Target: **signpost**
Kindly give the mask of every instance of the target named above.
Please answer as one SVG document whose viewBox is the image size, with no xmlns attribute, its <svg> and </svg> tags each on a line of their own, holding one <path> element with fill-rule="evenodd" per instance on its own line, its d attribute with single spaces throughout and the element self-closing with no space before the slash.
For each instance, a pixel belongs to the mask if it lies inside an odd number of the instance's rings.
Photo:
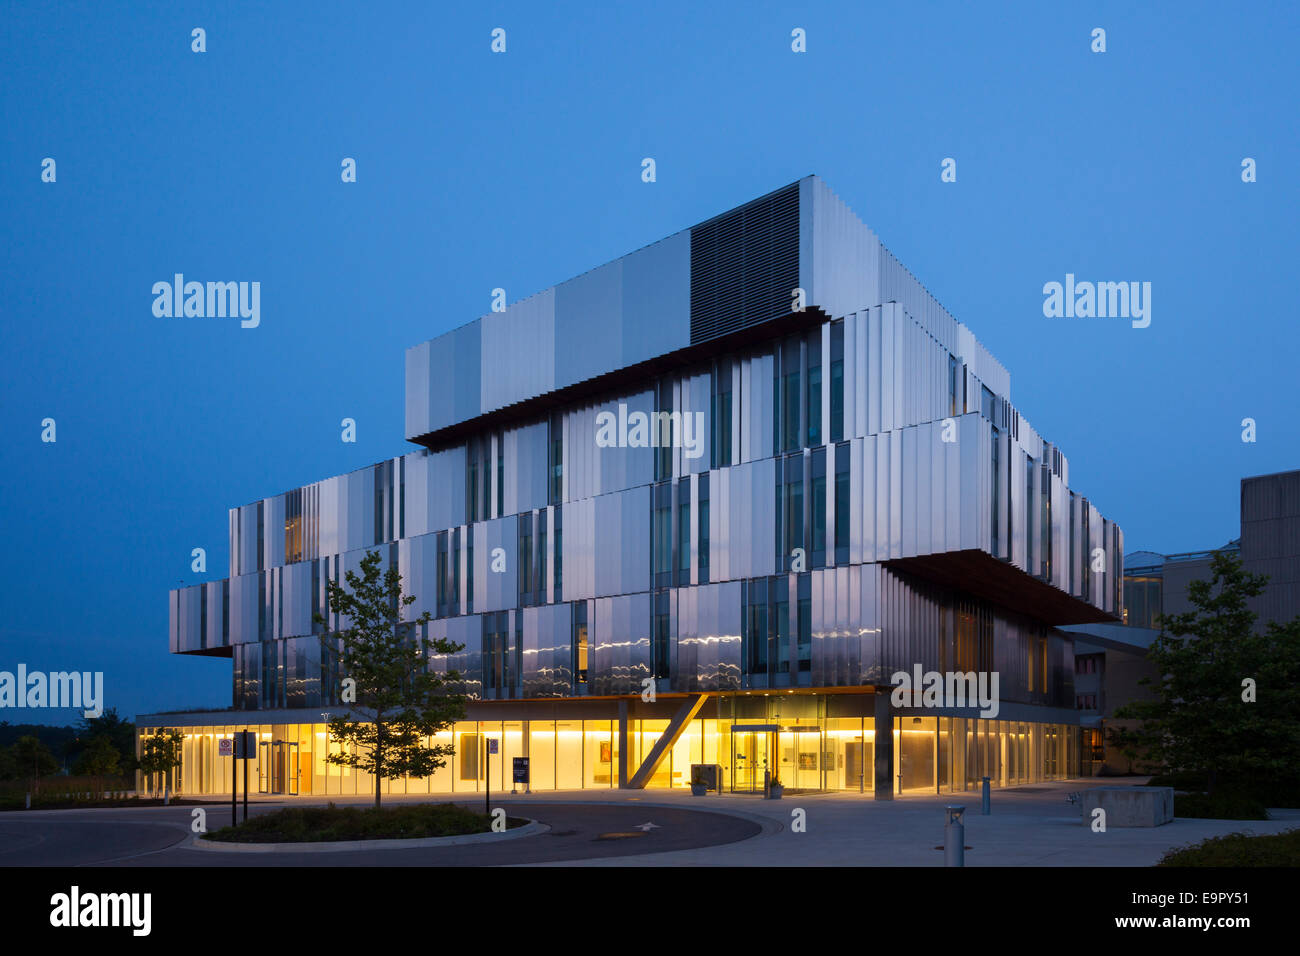
<svg viewBox="0 0 1300 956">
<path fill-rule="evenodd" d="M 243 761 L 244 785 L 243 818 L 246 823 L 248 816 L 248 761 L 255 758 L 257 745 L 255 732 L 241 731 L 233 733 L 233 739 L 220 739 L 218 750 L 219 756 L 232 756 L 234 761 Z M 237 825 L 236 814 L 238 783 L 236 768 L 232 762 L 232 826 Z"/>
<path fill-rule="evenodd" d="M 488 758 L 485 761 L 485 779 L 486 783 L 485 794 L 485 812 L 490 815 L 490 756 L 498 753 L 498 740 L 493 738 L 486 738 L 486 750 Z"/>
</svg>

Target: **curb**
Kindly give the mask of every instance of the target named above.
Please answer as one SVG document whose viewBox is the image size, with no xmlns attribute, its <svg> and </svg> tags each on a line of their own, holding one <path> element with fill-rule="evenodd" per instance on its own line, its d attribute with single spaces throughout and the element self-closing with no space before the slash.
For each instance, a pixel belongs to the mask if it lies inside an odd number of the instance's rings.
<svg viewBox="0 0 1300 956">
<path fill-rule="evenodd" d="M 320 853 L 366 850 L 385 850 L 446 847 L 482 843 L 533 836 L 550 831 L 550 826 L 530 819 L 525 826 L 507 830 L 501 833 L 483 833 L 434 838 L 358 840 L 354 841 L 276 843 L 240 843 L 200 840 L 198 834 L 193 834 L 183 846 L 176 848 L 220 852 L 267 853 L 283 852 Z"/>
</svg>

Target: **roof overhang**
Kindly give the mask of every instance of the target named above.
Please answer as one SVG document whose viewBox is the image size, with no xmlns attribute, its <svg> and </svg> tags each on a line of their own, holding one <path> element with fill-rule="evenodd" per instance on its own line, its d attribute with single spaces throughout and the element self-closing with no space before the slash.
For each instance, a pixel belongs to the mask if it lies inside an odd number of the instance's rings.
<svg viewBox="0 0 1300 956">
<path fill-rule="evenodd" d="M 1067 593 L 978 548 L 888 560 L 884 565 L 981 598 L 1006 609 L 1025 614 L 1051 625 L 1061 625 L 1116 622 L 1115 616 Z"/>
</svg>

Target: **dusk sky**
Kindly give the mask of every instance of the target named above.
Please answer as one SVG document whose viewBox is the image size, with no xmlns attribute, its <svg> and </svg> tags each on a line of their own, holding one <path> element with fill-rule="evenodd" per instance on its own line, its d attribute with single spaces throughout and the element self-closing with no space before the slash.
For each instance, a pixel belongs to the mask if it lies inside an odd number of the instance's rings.
<svg viewBox="0 0 1300 956">
<path fill-rule="evenodd" d="M 157 3 L 60 5 L 7 3 L 0 48 L 3 370 L 0 457 L 0 669 L 104 671 L 107 704 L 125 715 L 230 704 L 230 660 L 168 655 L 168 589 L 227 575 L 227 509 L 403 453 L 403 350 L 488 312 L 495 286 L 513 302 L 811 173 L 819 174 L 914 274 L 1010 370 L 1014 406 L 1070 459 L 1070 486 L 1124 528 L 1126 551 L 1182 552 L 1218 547 L 1239 534 L 1239 479 L 1300 467 L 1294 272 L 1298 237 L 1297 6 L 1178 4 L 1172 16 L 1134 4 L 721 3 L 432 5 Z M 151 287 L 179 272 L 197 281 L 260 281 L 260 326 L 243 329 L 237 319 L 156 318 Z M 1043 285 L 1076 280 L 1151 283 L 1151 320 L 1045 317 Z M 72 710 L 2 710 L 0 720 L 71 723 Z M 191 573 L 194 547 L 207 549 L 207 574 Z M 344 417 L 357 421 L 356 444 L 339 441 Z M 340 181 L 343 158 L 356 159 L 357 182 Z M 943 159 L 956 159 L 957 182 L 940 181 Z M 206 53 L 191 52 L 193 28 L 206 30 Z M 806 30 L 807 53 L 791 51 L 793 29 Z M 489 49 L 495 27 L 506 30 L 506 53 Z M 1257 442 L 1242 442 L 1243 418 L 1256 420 Z M 641 181 L 644 157 L 655 159 L 657 182 Z M 55 419 L 57 442 L 41 441 L 44 418 Z M 1257 182 L 1242 182 L 1243 159 L 1254 159 Z M 1096 27 L 1106 29 L 1106 52 L 1091 51 Z M 44 158 L 55 159 L 56 181 L 42 182 Z"/>
</svg>

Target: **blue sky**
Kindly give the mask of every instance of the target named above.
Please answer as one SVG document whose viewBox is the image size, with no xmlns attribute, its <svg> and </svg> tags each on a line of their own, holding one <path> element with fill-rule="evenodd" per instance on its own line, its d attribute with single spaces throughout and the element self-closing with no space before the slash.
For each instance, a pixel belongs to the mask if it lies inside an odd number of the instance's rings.
<svg viewBox="0 0 1300 956">
<path fill-rule="evenodd" d="M 228 508 L 403 452 L 403 349 L 486 313 L 494 286 L 514 301 L 812 172 L 821 175 L 912 271 L 1010 369 L 1014 404 L 1071 459 L 1071 484 L 1125 528 L 1127 550 L 1187 551 L 1217 546 L 1237 535 L 1240 477 L 1300 467 L 1293 270 L 1297 246 L 1296 5 L 1178 4 L 1175 16 L 1131 4 L 941 3 L 440 5 L 153 3 L 7 4 L 0 46 L 0 228 L 3 232 L 0 484 L 0 669 L 104 670 L 108 704 L 128 713 L 230 704 L 229 662 L 167 655 L 167 589 L 225 575 Z M 174 275 L 261 282 L 261 327 L 245 330 L 236 321 L 155 318 L 151 285 Z M 1070 272 L 1081 279 L 1152 282 L 1152 323 L 1043 317 L 1043 285 Z M 190 573 L 191 548 L 207 548 L 209 574 Z M 341 158 L 357 159 L 357 183 L 340 183 Z M 339 441 L 341 418 L 358 421 L 358 442 Z M 507 53 L 489 52 L 492 28 L 506 29 Z M 944 157 L 957 159 L 957 183 L 939 182 Z M 1257 419 L 1258 442 L 1241 442 L 1242 418 Z M 192 28 L 207 30 L 207 53 L 191 53 Z M 656 158 L 657 183 L 640 181 L 644 156 Z M 790 52 L 793 28 L 806 29 L 808 52 Z M 1107 52 L 1090 52 L 1092 28 L 1106 29 Z M 1256 159 L 1258 182 L 1241 182 L 1242 158 Z M 57 443 L 40 442 L 44 417 L 57 420 Z M 57 182 L 41 183 L 42 158 L 56 159 Z M 71 711 L 45 711 L 37 719 L 66 723 Z"/>
</svg>

